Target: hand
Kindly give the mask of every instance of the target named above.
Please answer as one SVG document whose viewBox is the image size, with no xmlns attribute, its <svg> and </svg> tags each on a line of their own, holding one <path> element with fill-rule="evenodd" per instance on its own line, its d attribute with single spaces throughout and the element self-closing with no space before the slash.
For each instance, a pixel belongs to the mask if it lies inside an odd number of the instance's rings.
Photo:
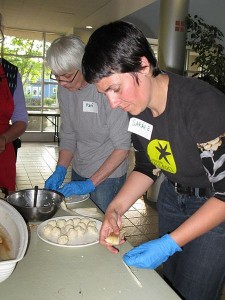
<svg viewBox="0 0 225 300">
<path fill-rule="evenodd" d="M 115 253 L 115 254 L 119 252 L 119 250 L 115 247 L 106 242 L 106 238 L 113 232 L 114 234 L 119 235 L 120 233 L 120 229 L 122 222 L 122 218 L 115 210 L 110 208 L 110 205 L 106 210 L 104 218 L 100 231 L 100 235 L 99 240 L 100 244 L 101 244 L 107 248 L 110 252 Z M 125 242 L 124 238 L 121 242 L 121 244 Z"/>
<path fill-rule="evenodd" d="M 84 181 L 72 181 L 66 184 L 61 188 L 58 189 L 58 192 L 62 193 L 65 197 L 68 197 L 74 195 L 74 194 L 79 195 L 83 195 L 91 192 L 95 190 L 95 187 L 93 183 L 90 179 L 88 179 Z"/>
<path fill-rule="evenodd" d="M 132 249 L 123 256 L 123 260 L 127 265 L 132 266 L 139 268 L 143 268 L 154 269 L 156 268 L 164 262 L 177 251 L 182 251 L 182 250 L 170 236 L 170 235 L 167 234 L 162 237 L 158 239 L 144 243 L 137 247 Z"/>
<path fill-rule="evenodd" d="M 56 165 L 56 169 L 51 176 L 47 179 L 45 183 L 45 187 L 46 189 L 57 190 L 62 184 L 65 178 L 67 171 L 67 169 L 63 166 L 58 165 L 57 167 Z"/>
</svg>

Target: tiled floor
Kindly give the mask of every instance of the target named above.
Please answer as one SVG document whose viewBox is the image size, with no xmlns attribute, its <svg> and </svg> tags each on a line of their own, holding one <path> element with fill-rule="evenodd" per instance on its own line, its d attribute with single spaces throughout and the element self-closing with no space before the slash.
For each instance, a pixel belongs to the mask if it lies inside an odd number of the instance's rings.
<svg viewBox="0 0 225 300">
<path fill-rule="evenodd" d="M 51 175 L 55 168 L 58 156 L 58 147 L 56 143 L 51 143 L 47 144 L 43 143 L 26 143 L 24 142 L 18 151 L 17 164 L 17 189 L 19 190 L 27 188 L 31 188 L 37 185 L 43 189 L 45 180 Z M 155 205 L 155 202 L 149 201 L 144 201 L 144 199 L 138 199 L 125 215 L 123 219 L 123 224 L 125 228 L 127 240 L 134 246 L 138 245 L 141 243 L 158 237 L 158 217 Z M 130 165 L 129 172 L 131 171 L 133 164 L 133 156 L 131 152 L 130 159 Z M 70 180 L 71 170 L 69 167 L 66 178 L 66 182 Z M 220 300 L 225 300 L 225 285 L 222 293 Z"/>
</svg>

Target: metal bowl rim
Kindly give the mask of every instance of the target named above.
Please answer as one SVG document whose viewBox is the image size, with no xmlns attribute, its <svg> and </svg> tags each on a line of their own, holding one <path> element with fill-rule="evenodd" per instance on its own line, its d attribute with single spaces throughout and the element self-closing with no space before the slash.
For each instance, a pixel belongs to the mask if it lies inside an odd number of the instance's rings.
<svg viewBox="0 0 225 300">
<path fill-rule="evenodd" d="M 26 206 L 20 205 L 15 204 L 12 200 L 12 202 L 9 200 L 11 195 L 19 194 L 21 192 L 30 191 L 34 191 L 34 188 L 30 188 L 32 189 L 25 189 L 16 191 L 12 193 L 6 197 L 6 201 L 10 204 L 16 207 L 21 208 L 33 208 L 35 207 L 30 206 Z M 45 207 L 50 207 L 59 206 L 64 200 L 65 198 L 63 194 L 57 191 L 48 189 L 44 189 L 38 188 L 38 191 L 46 191 L 54 193 L 61 197 L 60 201 L 57 202 L 59 203 L 52 203 L 52 205 L 49 205 Z M 46 206 L 38 206 L 35 208 L 46 208 L 44 207 Z"/>
<path fill-rule="evenodd" d="M 57 194 L 63 198 L 65 198 L 65 196 L 61 193 L 57 191 L 49 189 L 42 188 L 38 188 L 38 191 L 46 191 L 53 192 Z M 33 188 L 29 188 L 31 189 L 26 189 L 18 190 L 14 192 L 13 192 L 9 195 L 7 197 L 15 194 L 20 192 L 27 191 L 35 191 L 35 189 Z"/>
</svg>

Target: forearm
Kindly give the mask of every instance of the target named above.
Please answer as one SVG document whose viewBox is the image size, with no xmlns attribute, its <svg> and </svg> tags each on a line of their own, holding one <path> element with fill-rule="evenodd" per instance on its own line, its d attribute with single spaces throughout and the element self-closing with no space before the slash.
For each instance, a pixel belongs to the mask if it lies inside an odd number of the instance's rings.
<svg viewBox="0 0 225 300">
<path fill-rule="evenodd" d="M 65 166 L 63 167 L 68 168 L 73 158 L 73 153 L 71 151 L 64 149 L 62 150 L 60 150 L 57 164 L 58 165 Z"/>
<path fill-rule="evenodd" d="M 17 121 L 13 123 L 6 132 L 5 132 L 1 135 L 4 137 L 5 141 L 6 144 L 11 142 L 15 140 L 17 138 L 21 136 L 25 131 L 27 126 L 25 122 L 21 121 Z"/>
<path fill-rule="evenodd" d="M 179 246 L 183 246 L 189 242 L 202 235 L 225 221 L 225 202 L 212 197 L 186 221 L 170 234 L 171 236 L 176 242 Z"/>
<path fill-rule="evenodd" d="M 138 198 L 142 197 L 143 195 L 147 190 L 154 182 L 151 178 L 141 173 L 134 171 L 133 171 L 129 176 L 125 183 L 109 206 L 106 212 L 109 210 L 112 211 L 114 210 L 119 216 L 123 216 L 124 213 L 136 202 Z"/>
<path fill-rule="evenodd" d="M 105 161 L 101 166 L 90 178 L 95 186 L 99 185 L 102 182 L 110 176 L 124 160 L 128 157 L 129 153 L 129 150 L 114 150 L 111 154 Z"/>
</svg>

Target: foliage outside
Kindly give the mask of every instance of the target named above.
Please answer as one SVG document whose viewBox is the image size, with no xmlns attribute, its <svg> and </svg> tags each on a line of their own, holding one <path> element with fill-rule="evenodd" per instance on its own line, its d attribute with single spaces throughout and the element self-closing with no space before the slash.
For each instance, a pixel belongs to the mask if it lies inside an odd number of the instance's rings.
<svg viewBox="0 0 225 300">
<path fill-rule="evenodd" d="M 215 26 L 206 24 L 203 19 L 196 15 L 192 18 L 189 14 L 187 20 L 187 44 L 194 52 L 198 53 L 192 65 L 197 65 L 201 71 L 195 73 L 192 77 L 197 77 L 208 82 L 216 87 L 225 93 L 225 60 L 224 47 L 221 43 L 224 36 L 222 32 Z"/>
<path fill-rule="evenodd" d="M 15 37 L 11 37 L 7 36 L 4 43 L 4 55 L 9 61 L 17 66 L 19 70 L 22 77 L 23 85 L 27 84 L 29 82 L 37 82 L 38 78 L 39 80 L 42 68 L 42 63 L 43 49 L 42 42 L 28 39 L 23 39 Z"/>
<path fill-rule="evenodd" d="M 46 69 L 43 70 L 44 66 L 43 61 L 43 41 L 27 39 L 18 38 L 13 36 L 6 36 L 5 38 L 3 52 L 5 59 L 6 59 L 17 66 L 21 75 L 23 84 L 27 107 L 42 107 L 42 96 L 43 90 L 38 97 L 34 97 L 29 93 L 27 93 L 26 87 L 32 86 L 39 85 L 41 89 L 43 88 L 42 83 L 43 73 L 45 78 L 49 79 L 50 74 L 50 70 Z M 47 96 L 43 95 L 44 106 L 49 107 L 55 107 L 56 103 L 56 95 L 49 95 Z M 46 43 L 47 48 L 51 43 Z M 45 84 L 50 84 L 48 79 Z"/>
<path fill-rule="evenodd" d="M 17 66 L 20 74 L 22 78 L 22 80 L 26 102 L 26 106 L 28 110 L 42 110 L 43 108 L 54 109 L 56 108 L 57 99 L 56 98 L 56 93 L 51 94 L 48 89 L 48 93 L 49 94 L 45 95 L 45 87 L 51 85 L 53 86 L 49 79 L 50 73 L 48 69 L 44 68 L 43 60 L 44 54 L 43 45 L 43 41 L 37 40 L 18 38 L 14 36 L 6 36 L 4 41 L 3 54 L 4 58 L 12 63 Z M 45 131 L 54 131 L 52 124 L 45 118 L 35 117 L 37 116 L 30 116 L 29 119 L 27 131 L 32 131 L 36 132 Z M 46 45 L 47 47 L 51 44 L 47 42 Z M 34 88 L 36 91 L 35 96 L 33 92 Z"/>
</svg>

